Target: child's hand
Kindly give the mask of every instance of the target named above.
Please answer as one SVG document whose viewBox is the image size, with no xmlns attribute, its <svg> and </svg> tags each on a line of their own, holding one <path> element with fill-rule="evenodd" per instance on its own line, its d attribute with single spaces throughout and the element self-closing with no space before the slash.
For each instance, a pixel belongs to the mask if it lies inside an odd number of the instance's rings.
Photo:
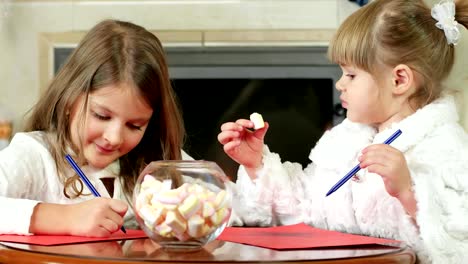
<svg viewBox="0 0 468 264">
<path fill-rule="evenodd" d="M 245 119 L 240 119 L 235 122 L 230 122 L 224 123 L 221 127 L 221 131 L 218 136 L 218 141 L 225 146 L 223 148 L 225 153 L 238 163 L 245 166 L 249 170 L 255 169 L 261 166 L 262 160 L 262 154 L 264 142 L 263 140 L 269 126 L 266 121 L 263 128 L 253 131 L 246 129 L 255 127 L 252 121 Z"/>
<path fill-rule="evenodd" d="M 368 172 L 379 174 L 383 179 L 387 191 L 391 196 L 399 198 L 403 194 L 405 194 L 411 190 L 412 181 L 411 183 L 410 173 L 404 156 L 402 152 L 389 145 L 383 144 L 375 144 L 367 147 L 362 151 L 362 155 L 359 159 L 361 168 L 367 168 Z"/>
<path fill-rule="evenodd" d="M 70 234 L 76 236 L 99 237 L 106 237 L 119 230 L 123 223 L 123 218 L 128 208 L 127 204 L 125 202 L 115 199 L 98 197 L 91 200 L 72 205 L 66 210 L 67 215 L 66 219 L 69 223 Z"/>
</svg>

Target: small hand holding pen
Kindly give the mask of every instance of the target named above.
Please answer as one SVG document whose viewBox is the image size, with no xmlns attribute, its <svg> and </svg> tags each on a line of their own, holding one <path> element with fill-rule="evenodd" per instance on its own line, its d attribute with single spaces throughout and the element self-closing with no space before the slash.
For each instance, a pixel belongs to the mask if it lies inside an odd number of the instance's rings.
<svg viewBox="0 0 468 264">
<path fill-rule="evenodd" d="M 352 169 L 341 179 L 333 186 L 331 188 L 327 193 L 326 196 L 328 196 L 333 193 L 337 190 L 345 183 L 350 179 L 361 169 L 360 164 L 358 164 Z M 387 140 L 385 140 L 384 144 L 391 144 L 397 137 L 401 135 L 402 131 L 400 130 L 398 130 L 390 136 Z"/>
<path fill-rule="evenodd" d="M 72 167 L 87 187 L 93 194 L 96 197 L 101 197 L 101 195 L 99 193 L 91 183 L 87 177 L 84 173 L 79 167 L 70 155 L 66 155 L 65 157 L 68 162 Z M 122 225 L 121 228 L 122 232 L 126 233 L 126 231 L 124 227 Z"/>
</svg>

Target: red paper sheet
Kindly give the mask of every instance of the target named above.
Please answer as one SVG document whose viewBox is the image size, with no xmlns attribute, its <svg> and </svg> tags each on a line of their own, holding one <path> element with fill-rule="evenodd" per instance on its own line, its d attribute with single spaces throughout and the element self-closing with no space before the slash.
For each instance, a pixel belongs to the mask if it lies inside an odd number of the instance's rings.
<svg viewBox="0 0 468 264">
<path fill-rule="evenodd" d="M 274 249 L 301 249 L 310 248 L 337 247 L 363 245 L 384 244 L 386 245 L 393 244 L 397 245 L 400 241 L 357 235 L 348 234 L 339 232 L 320 229 L 302 223 L 293 225 L 273 227 L 266 227 L 262 228 L 254 227 L 227 227 L 217 239 L 227 241 Z"/>
<path fill-rule="evenodd" d="M 113 233 L 111 236 L 103 238 L 89 237 L 69 236 L 49 235 L 33 235 L 29 236 L 15 235 L 0 235 L 0 241 L 5 242 L 10 242 L 27 244 L 42 245 L 59 245 L 81 243 L 91 242 L 106 241 L 121 240 L 141 238 L 145 238 L 148 236 L 141 230 L 125 230 L 128 232 L 126 234 L 120 231 Z"/>
</svg>

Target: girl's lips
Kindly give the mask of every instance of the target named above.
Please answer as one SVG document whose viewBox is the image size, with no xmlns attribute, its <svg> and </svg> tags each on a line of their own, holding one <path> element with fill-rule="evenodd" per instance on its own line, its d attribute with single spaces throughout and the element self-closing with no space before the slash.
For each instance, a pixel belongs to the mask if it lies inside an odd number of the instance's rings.
<svg viewBox="0 0 468 264">
<path fill-rule="evenodd" d="M 347 103 L 343 98 L 345 97 L 341 96 L 339 97 L 341 98 L 339 98 L 342 104 L 342 106 L 347 105 Z"/>
<path fill-rule="evenodd" d="M 342 100 L 341 99 L 342 103 L 341 104 L 343 108 L 347 108 L 348 104 L 346 101 Z"/>
<path fill-rule="evenodd" d="M 113 152 L 115 150 L 106 148 L 99 146 L 101 145 L 95 144 L 98 151 L 99 152 L 105 154 L 109 154 Z"/>
</svg>

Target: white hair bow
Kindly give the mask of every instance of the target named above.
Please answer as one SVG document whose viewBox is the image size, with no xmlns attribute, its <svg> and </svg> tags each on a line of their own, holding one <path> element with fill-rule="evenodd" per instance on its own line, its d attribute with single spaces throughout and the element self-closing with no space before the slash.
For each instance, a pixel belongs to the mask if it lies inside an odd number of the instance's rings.
<svg viewBox="0 0 468 264">
<path fill-rule="evenodd" d="M 458 23 L 455 19 L 455 5 L 453 0 L 444 0 L 434 6 L 431 11 L 431 16 L 439 22 L 435 23 L 438 28 L 444 30 L 445 35 L 449 44 L 454 44 L 455 46 L 458 42 L 460 37 L 460 31 Z"/>
</svg>

